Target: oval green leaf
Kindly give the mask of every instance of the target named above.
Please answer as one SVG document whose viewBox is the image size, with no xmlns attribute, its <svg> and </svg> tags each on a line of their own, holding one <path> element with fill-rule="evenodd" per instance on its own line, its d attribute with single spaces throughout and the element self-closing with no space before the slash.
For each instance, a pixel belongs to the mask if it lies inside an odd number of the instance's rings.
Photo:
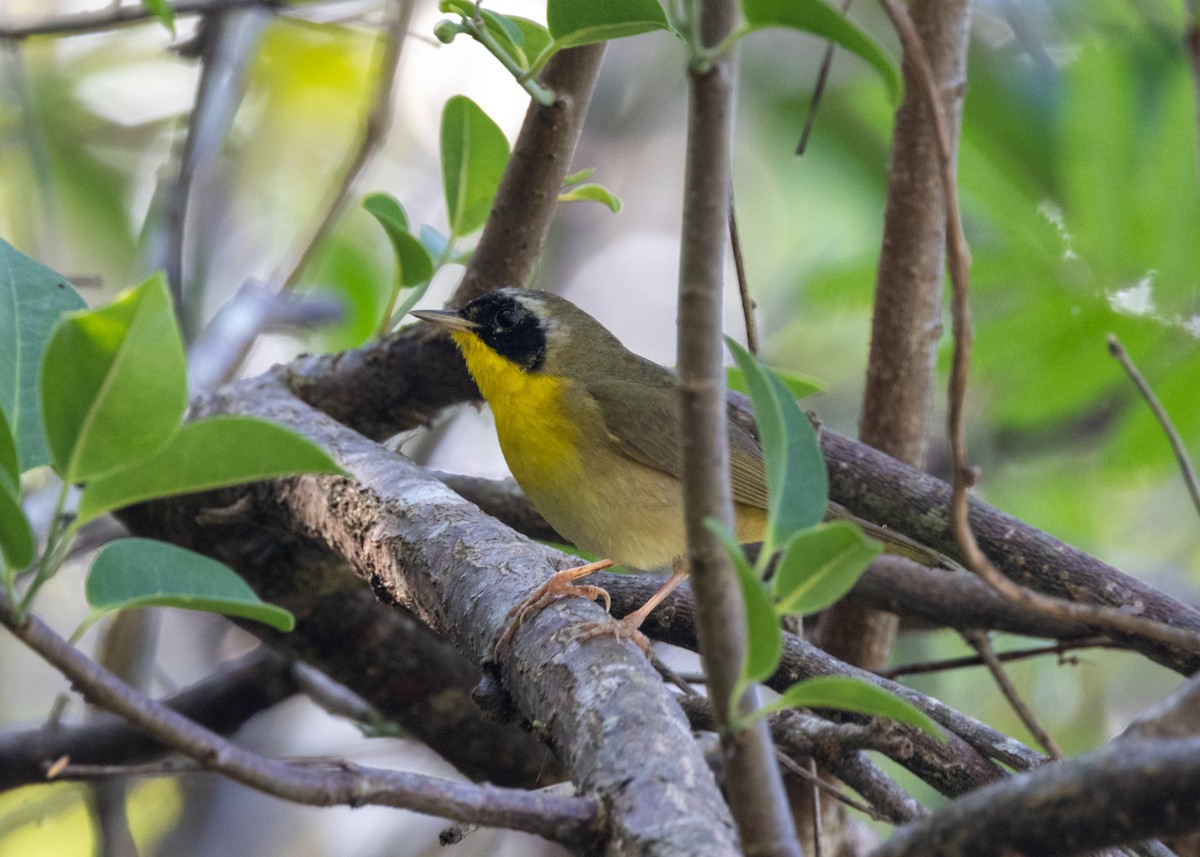
<svg viewBox="0 0 1200 857">
<path fill-rule="evenodd" d="M 547 7 L 547 20 L 549 32 L 554 37 L 554 48 L 560 49 L 626 37 L 656 30 L 671 30 L 667 15 L 657 0 L 595 0 L 589 3 L 576 0 L 549 0 Z"/>
<path fill-rule="evenodd" d="M 743 0 L 742 7 L 746 22 L 746 31 L 769 28 L 788 28 L 823 36 L 862 58 L 875 68 L 883 78 L 893 103 L 898 103 L 901 90 L 901 79 L 896 63 L 869 34 L 848 17 L 821 0 Z"/>
<path fill-rule="evenodd" d="M 500 128 L 472 101 L 464 96 L 455 96 L 446 103 L 442 116 L 441 139 L 442 175 L 451 236 L 455 238 L 470 234 L 482 226 L 485 221 L 509 158 L 509 144 Z"/>
<path fill-rule="evenodd" d="M 888 718 L 920 729 L 944 741 L 945 733 L 930 717 L 906 701 L 879 687 L 849 676 L 824 676 L 805 680 L 790 687 L 776 700 L 753 713 L 755 717 L 789 708 L 803 707 L 835 709 Z"/>
<path fill-rule="evenodd" d="M 16 444 L 11 429 L 4 411 L 0 408 L 0 481 L 6 481 L 14 493 L 18 493 L 21 472 Z"/>
<path fill-rule="evenodd" d="M 433 275 L 433 261 L 425 247 L 409 230 L 407 218 L 399 202 L 386 193 L 374 193 L 363 199 L 363 208 L 373 215 L 383 228 L 393 248 L 397 269 L 395 278 L 400 287 L 413 287 L 429 280 Z"/>
<path fill-rule="evenodd" d="M 0 409 L 5 415 L 16 441 L 19 462 L 18 473 L 49 462 L 50 458 L 38 402 L 38 389 L 43 353 L 56 323 L 64 313 L 84 308 L 86 303 L 64 277 L 16 250 L 13 246 L 0 239 Z"/>
<path fill-rule="evenodd" d="M 815 526 L 797 533 L 786 545 L 772 582 L 778 612 L 782 615 L 806 615 L 828 607 L 845 595 L 869 565 L 884 549 L 878 541 L 867 537 L 854 523 L 837 521 Z"/>
<path fill-rule="evenodd" d="M 9 568 L 13 570 L 23 569 L 33 561 L 35 545 L 32 529 L 19 501 L 19 492 L 10 485 L 6 479 L 0 479 L 0 549 Z"/>
<path fill-rule="evenodd" d="M 184 350 L 164 280 L 158 274 L 136 288 L 124 292 L 108 305 L 94 310 L 69 313 L 60 320 L 45 349 L 41 382 L 43 418 L 55 468 L 69 482 L 80 482 L 133 463 L 152 454 L 175 432 L 186 406 L 186 372 Z"/>
<path fill-rule="evenodd" d="M 98 552 L 92 564 L 86 583 L 86 595 L 89 605 L 98 613 L 134 607 L 166 606 L 220 613 L 261 622 L 282 631 L 291 631 L 296 620 L 289 611 L 263 602 L 237 574 L 220 562 L 169 543 L 147 539 L 130 538 L 111 542 Z"/>
<path fill-rule="evenodd" d="M 768 519 L 763 548 L 764 556 L 769 557 L 796 533 L 822 521 L 828 504 L 828 478 L 826 465 L 813 424 L 796 404 L 784 383 L 734 340 L 726 336 L 726 343 L 743 375 L 754 406 L 755 419 L 763 450 L 768 486 Z"/>
<path fill-rule="evenodd" d="M 150 499 L 214 489 L 248 482 L 312 472 L 343 473 L 324 450 L 306 438 L 276 424 L 250 417 L 225 415 L 213 417 L 184 425 L 156 453 L 132 466 L 90 480 L 84 488 L 78 513 L 78 524 L 83 523 L 107 511 Z"/>
<path fill-rule="evenodd" d="M 731 705 L 740 695 L 740 689 L 750 684 L 761 681 L 773 674 L 782 653 L 782 636 L 778 619 L 765 589 L 751 567 L 741 546 L 733 535 L 716 519 L 705 519 L 705 525 L 722 543 L 736 570 L 743 597 L 747 629 L 747 643 L 738 683 L 738 691 L 731 695 Z"/>
</svg>

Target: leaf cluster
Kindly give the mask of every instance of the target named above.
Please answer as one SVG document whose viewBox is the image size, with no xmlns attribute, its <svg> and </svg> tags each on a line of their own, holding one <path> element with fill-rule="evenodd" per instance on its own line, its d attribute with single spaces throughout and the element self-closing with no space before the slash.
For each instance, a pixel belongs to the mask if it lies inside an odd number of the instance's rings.
<svg viewBox="0 0 1200 857">
<path fill-rule="evenodd" d="M 106 512 L 139 502 L 305 472 L 341 473 L 325 452 L 294 432 L 257 418 L 224 416 L 183 423 L 187 399 L 186 356 L 166 284 L 157 275 L 102 306 L 90 310 L 66 279 L 0 240 L 0 330 L 13 347 L 0 353 L 0 562 L 7 597 L 22 614 L 30 608 L 41 586 L 56 574 L 81 527 Z M 104 546 L 93 559 L 86 590 L 92 612 L 79 631 L 106 613 L 127 607 L 155 604 L 205 609 L 255 619 L 285 630 L 295 623 L 289 612 L 262 602 L 232 570 L 206 557 L 166 543 L 142 539 L 121 539 Z M 36 558 L 32 526 L 20 503 L 22 475 L 48 464 L 61 481 L 46 543 Z M 81 486 L 74 510 L 69 508 L 72 484 Z"/>
</svg>

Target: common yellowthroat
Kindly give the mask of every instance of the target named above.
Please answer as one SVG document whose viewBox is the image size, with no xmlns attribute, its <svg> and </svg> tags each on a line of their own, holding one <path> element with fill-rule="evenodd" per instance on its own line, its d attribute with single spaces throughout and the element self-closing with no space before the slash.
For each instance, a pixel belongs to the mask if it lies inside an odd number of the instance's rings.
<svg viewBox="0 0 1200 857">
<path fill-rule="evenodd" d="M 417 311 L 410 314 L 448 330 L 464 357 L 468 369 L 493 412 L 501 449 L 515 479 L 538 512 L 561 534 L 581 549 L 606 557 L 606 561 L 559 572 L 527 602 L 516 620 L 564 593 L 609 598 L 599 587 L 575 586 L 570 582 L 615 562 L 647 570 L 671 565 L 674 573 L 644 607 L 620 620 L 631 636 L 659 602 L 685 578 L 686 541 L 682 501 L 678 379 L 674 372 L 626 349 L 604 326 L 566 299 L 541 291 L 507 287 L 476 299 L 458 311 Z M 768 497 L 762 450 L 749 415 L 729 401 L 730 468 L 737 537 L 743 543 L 762 541 Z M 867 525 L 882 540 L 906 554 L 928 554 L 927 549 L 896 534 Z M 832 515 L 847 517 L 847 512 L 834 508 Z"/>
</svg>

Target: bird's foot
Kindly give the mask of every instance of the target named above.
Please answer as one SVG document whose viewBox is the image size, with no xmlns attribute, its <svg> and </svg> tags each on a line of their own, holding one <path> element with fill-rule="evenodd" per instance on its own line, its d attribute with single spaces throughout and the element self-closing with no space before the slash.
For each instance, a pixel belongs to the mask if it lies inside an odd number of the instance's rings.
<svg viewBox="0 0 1200 857">
<path fill-rule="evenodd" d="M 639 629 L 643 619 L 631 614 L 623 618 L 615 621 L 590 623 L 581 630 L 575 639 L 580 642 L 600 637 L 612 635 L 619 641 L 624 640 L 632 640 L 648 657 L 651 653 L 651 642 Z"/>
<path fill-rule="evenodd" d="M 611 567 L 614 563 L 610 560 L 602 560 L 593 563 L 556 572 L 546 582 L 523 601 L 510 611 L 508 625 L 495 647 L 496 653 L 508 645 L 515 633 L 525 621 L 558 599 L 569 596 L 579 596 L 592 600 L 601 599 L 607 612 L 611 606 L 611 600 L 608 592 L 599 586 L 574 584 L 574 581 L 598 571 Z"/>
</svg>

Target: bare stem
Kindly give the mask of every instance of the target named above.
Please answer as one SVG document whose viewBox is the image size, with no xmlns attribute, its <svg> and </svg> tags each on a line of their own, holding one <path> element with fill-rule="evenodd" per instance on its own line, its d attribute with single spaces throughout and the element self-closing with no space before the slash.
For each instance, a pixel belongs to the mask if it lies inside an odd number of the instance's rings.
<svg viewBox="0 0 1200 857">
<path fill-rule="evenodd" d="M 1064 757 L 1062 749 L 1041 724 L 1008 677 L 1000 660 L 994 650 L 989 634 L 983 631 L 965 632 L 963 637 L 979 654 L 1005 698 L 1026 727 L 1035 737 L 1049 755 L 1057 759 Z"/>
<path fill-rule="evenodd" d="M 702 0 L 690 6 L 689 30 L 694 43 L 689 72 L 689 106 L 679 292 L 679 324 L 678 355 L 681 384 L 683 487 L 689 565 L 697 598 L 700 647 L 717 724 L 727 762 L 727 795 L 746 853 L 758 855 L 801 855 L 766 723 L 761 720 L 735 733 L 730 718 L 757 708 L 757 691 L 751 687 L 735 698 L 747 632 L 740 587 L 729 557 L 705 522 L 712 518 L 733 531 L 733 511 L 729 477 L 725 393 L 721 338 L 725 234 L 728 219 L 735 72 L 729 54 L 709 56 L 703 46 L 719 44 L 733 28 L 737 12 L 734 0 Z"/>
<path fill-rule="evenodd" d="M 1108 334 L 1108 348 L 1113 357 L 1119 361 L 1126 371 L 1158 421 L 1171 447 L 1188 490 L 1196 509 L 1200 513 L 1200 481 L 1181 438 L 1170 417 L 1148 383 L 1122 345 L 1115 334 Z"/>
<path fill-rule="evenodd" d="M 729 193 L 729 231 L 730 243 L 737 279 L 746 335 L 747 350 L 755 356 L 759 356 L 759 340 L 754 314 L 756 306 L 751 295 L 743 257 L 735 206 L 732 182 Z"/>
</svg>

